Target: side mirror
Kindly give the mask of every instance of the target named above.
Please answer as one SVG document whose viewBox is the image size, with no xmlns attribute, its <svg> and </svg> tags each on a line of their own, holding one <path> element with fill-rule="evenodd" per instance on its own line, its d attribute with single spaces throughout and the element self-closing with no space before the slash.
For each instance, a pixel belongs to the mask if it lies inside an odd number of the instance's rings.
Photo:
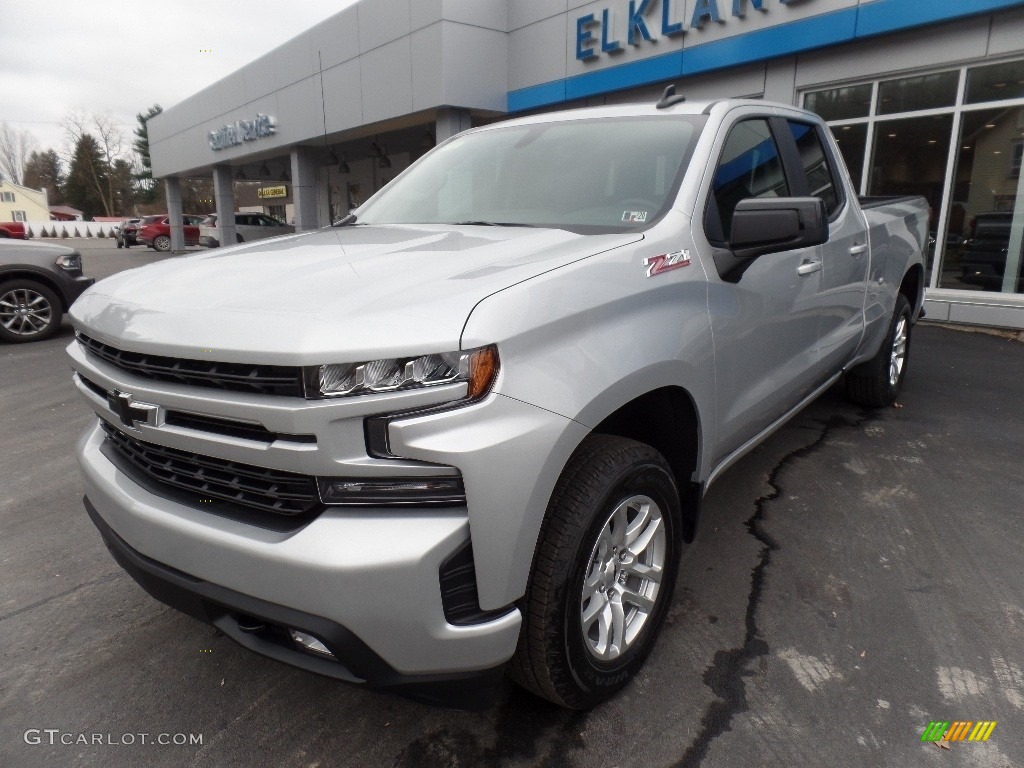
<svg viewBox="0 0 1024 768">
<path fill-rule="evenodd" d="M 816 197 L 792 197 L 788 198 L 750 198 L 740 201 L 734 211 L 729 245 L 736 259 L 751 259 L 762 255 L 823 244 L 828 240 L 828 219 L 824 201 Z"/>
</svg>

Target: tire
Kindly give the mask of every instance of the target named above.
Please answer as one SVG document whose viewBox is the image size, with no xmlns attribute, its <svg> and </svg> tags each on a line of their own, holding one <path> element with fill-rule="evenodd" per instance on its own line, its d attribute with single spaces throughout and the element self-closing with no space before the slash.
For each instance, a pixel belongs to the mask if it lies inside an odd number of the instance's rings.
<svg viewBox="0 0 1024 768">
<path fill-rule="evenodd" d="M 896 401 L 906 376 L 911 345 L 912 315 L 910 304 L 904 295 L 899 294 L 887 334 L 877 354 L 871 359 L 846 373 L 845 386 L 847 397 L 855 403 L 870 407 L 883 407 L 891 405 Z"/>
<path fill-rule="evenodd" d="M 0 340 L 10 343 L 23 343 L 42 340 L 51 337 L 59 329 L 63 315 L 63 310 L 60 299 L 49 287 L 31 280 L 14 280 L 0 285 Z M 31 309 L 31 313 L 23 313 L 22 309 Z"/>
<path fill-rule="evenodd" d="M 124 246 L 121 239 L 117 238 L 115 242 L 116 242 L 116 249 L 120 249 Z"/>
<path fill-rule="evenodd" d="M 653 646 L 665 616 L 676 578 L 681 547 L 682 515 L 678 492 L 671 470 L 662 455 L 645 444 L 623 438 L 595 434 L 587 437 L 570 458 L 555 488 L 540 533 L 528 588 L 521 604 L 523 618 L 517 650 L 506 670 L 513 681 L 535 694 L 569 709 L 589 709 L 616 694 L 638 672 Z M 634 536 L 627 553 L 615 551 L 629 535 Z M 660 573 L 660 583 L 636 572 Z M 647 515 L 638 532 L 630 528 Z M 631 551 L 645 538 L 647 542 L 636 552 Z"/>
<path fill-rule="evenodd" d="M 244 241 L 243 237 L 240 234 L 236 233 L 236 242 L 239 243 L 243 243 Z"/>
<path fill-rule="evenodd" d="M 159 252 L 169 252 L 171 249 L 171 241 L 169 236 L 165 235 L 161 235 L 154 238 L 153 244 L 153 248 Z"/>
</svg>

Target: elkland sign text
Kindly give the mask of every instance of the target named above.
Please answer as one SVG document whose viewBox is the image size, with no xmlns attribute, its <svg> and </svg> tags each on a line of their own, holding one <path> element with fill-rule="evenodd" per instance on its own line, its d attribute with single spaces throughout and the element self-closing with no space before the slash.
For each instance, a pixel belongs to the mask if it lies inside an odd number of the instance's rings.
<svg viewBox="0 0 1024 768">
<path fill-rule="evenodd" d="M 688 24 L 683 21 L 675 21 L 674 6 L 681 8 L 684 0 L 629 0 L 624 29 L 616 27 L 614 9 L 606 8 L 598 14 L 592 12 L 576 19 L 576 58 L 582 61 L 596 60 L 602 53 L 614 55 L 625 50 L 624 44 L 638 47 L 645 42 L 656 42 L 659 26 L 661 37 L 672 38 L 682 36 L 690 29 L 703 29 L 707 22 L 727 23 L 722 8 L 729 9 L 733 17 L 744 18 L 748 8 L 767 13 L 769 0 L 696 0 Z M 777 0 L 784 6 L 808 0 Z M 660 15 L 652 12 L 660 4 Z"/>
<path fill-rule="evenodd" d="M 219 150 L 259 138 L 269 136 L 275 133 L 276 127 L 276 121 L 274 117 L 257 113 L 256 118 L 251 120 L 241 120 L 223 126 L 217 130 L 209 132 L 208 137 L 209 145 L 212 150 Z"/>
</svg>

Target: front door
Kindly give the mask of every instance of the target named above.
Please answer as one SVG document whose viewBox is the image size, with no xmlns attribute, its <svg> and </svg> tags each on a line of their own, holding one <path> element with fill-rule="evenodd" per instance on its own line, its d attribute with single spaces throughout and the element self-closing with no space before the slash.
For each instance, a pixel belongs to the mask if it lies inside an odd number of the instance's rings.
<svg viewBox="0 0 1024 768">
<path fill-rule="evenodd" d="M 752 260 L 741 274 L 718 274 L 711 258 L 704 262 L 710 265 L 709 307 L 714 335 L 718 436 L 715 460 L 724 458 L 783 415 L 817 386 L 819 328 L 821 323 L 820 298 L 823 277 L 820 248 L 804 248 L 766 255 Z M 752 116 L 731 126 L 714 171 L 704 226 L 711 247 L 725 248 L 730 234 L 732 215 L 738 202 L 747 198 L 790 197 L 793 192 L 769 118 Z"/>
</svg>

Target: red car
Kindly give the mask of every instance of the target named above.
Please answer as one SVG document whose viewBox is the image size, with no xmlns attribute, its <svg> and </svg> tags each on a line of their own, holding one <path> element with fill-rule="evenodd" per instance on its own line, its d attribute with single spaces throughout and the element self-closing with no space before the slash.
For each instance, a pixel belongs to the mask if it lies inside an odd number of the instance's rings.
<svg viewBox="0 0 1024 768">
<path fill-rule="evenodd" d="M 28 239 L 29 235 L 24 223 L 20 222 L 0 222 L 0 238 Z"/>
<path fill-rule="evenodd" d="M 148 246 L 162 252 L 171 251 L 169 216 L 165 214 L 163 215 L 145 216 L 139 224 L 138 240 Z M 199 222 L 203 217 L 188 215 L 183 215 L 185 246 L 197 246 L 199 242 Z"/>
</svg>

